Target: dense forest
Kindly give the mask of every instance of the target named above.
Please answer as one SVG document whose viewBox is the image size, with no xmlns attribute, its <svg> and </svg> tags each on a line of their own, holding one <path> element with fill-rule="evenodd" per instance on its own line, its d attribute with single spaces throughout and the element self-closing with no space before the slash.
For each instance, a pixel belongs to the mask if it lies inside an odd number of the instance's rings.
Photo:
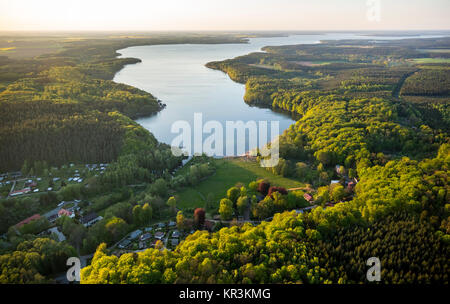
<svg viewBox="0 0 450 304">
<path fill-rule="evenodd" d="M 433 229 L 424 217 L 422 222 L 403 214 L 394 215 L 366 226 L 353 226 L 338 229 L 329 237 L 323 236 L 314 229 L 309 228 L 309 219 L 293 212 L 276 215 L 272 221 L 255 226 L 248 224 L 226 228 L 212 234 L 199 231 L 190 236 L 173 251 L 150 249 L 144 252 L 125 254 L 121 256 L 108 256 L 104 244 L 98 248 L 91 265 L 83 269 L 81 274 L 83 283 L 300 283 L 308 284 L 319 283 L 365 283 L 365 261 L 368 257 L 375 256 L 379 257 L 383 266 L 382 276 L 384 283 L 440 283 L 448 281 L 449 265 L 447 257 L 449 253 L 449 245 L 433 234 Z"/>
<path fill-rule="evenodd" d="M 66 270 L 65 263 L 69 257 L 77 255 L 72 246 L 47 238 L 35 238 L 37 239 L 24 241 L 18 245 L 16 250 L 10 254 L 0 255 L 0 263 L 1 267 L 0 278 L 0 283 L 18 284 L 29 283 L 39 284 L 52 282 L 46 276 Z"/>
<path fill-rule="evenodd" d="M 79 162 L 110 162 L 118 157 L 123 144 L 127 126 L 126 120 L 118 118 L 119 113 L 132 117 L 140 115 L 149 115 L 159 110 L 161 107 L 152 95 L 125 85 L 116 84 L 109 80 L 96 79 L 89 75 L 90 70 L 100 73 L 102 64 L 100 62 L 100 68 L 92 63 L 87 69 L 81 65 L 75 66 L 49 66 L 47 70 L 37 72 L 12 82 L 0 92 L 0 112 L 4 118 L 0 131 L 1 146 L 0 150 L 2 171 L 20 169 L 24 161 L 46 161 L 58 166 L 72 161 Z"/>
<path fill-rule="evenodd" d="M 447 283 L 449 271 L 448 256 L 450 248 L 450 231 L 447 176 L 449 161 L 449 146 L 442 146 L 436 159 L 425 159 L 420 164 L 405 158 L 397 162 L 393 161 L 383 166 L 375 166 L 363 172 L 356 189 L 357 196 L 351 201 L 336 204 L 333 208 L 318 207 L 307 213 L 276 213 L 273 220 L 256 225 L 248 223 L 221 229 L 213 234 L 203 231 L 190 236 L 173 251 L 150 249 L 142 253 L 126 254 L 119 257 L 108 256 L 104 245 L 98 248 L 91 265 L 82 270 L 82 282 L 87 283 L 354 283 L 365 282 L 365 260 L 373 255 L 379 257 L 383 266 L 382 275 L 384 283 Z M 302 207 L 306 204 L 301 193 L 281 194 L 286 190 L 271 186 L 267 181 L 259 181 L 240 188 L 234 187 L 227 190 L 227 197 L 221 200 L 219 211 L 223 220 L 230 220 L 234 214 L 242 214 L 242 204 L 253 204 L 254 193 L 265 194 L 265 198 L 254 206 L 256 218 L 262 212 L 264 218 L 282 210 Z M 328 189 L 331 200 L 340 201 L 336 189 Z"/>
</svg>

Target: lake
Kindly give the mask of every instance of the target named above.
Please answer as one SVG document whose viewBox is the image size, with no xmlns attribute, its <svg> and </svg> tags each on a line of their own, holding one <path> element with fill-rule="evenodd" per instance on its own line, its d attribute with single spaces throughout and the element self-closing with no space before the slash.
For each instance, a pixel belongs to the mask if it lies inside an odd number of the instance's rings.
<svg viewBox="0 0 450 304">
<path fill-rule="evenodd" d="M 194 127 L 194 113 L 202 113 L 203 124 L 209 121 L 217 121 L 223 125 L 225 130 L 226 121 L 254 121 L 279 122 L 279 135 L 295 122 L 290 115 L 277 113 L 272 110 L 249 106 L 244 101 L 245 86 L 234 82 L 223 72 L 209 69 L 204 66 L 207 62 L 228 59 L 258 51 L 265 46 L 318 43 L 322 40 L 357 39 L 370 39 L 377 40 L 436 37 L 438 36 L 378 37 L 373 37 L 351 33 L 331 33 L 316 35 L 295 35 L 284 37 L 260 38 L 251 38 L 247 44 L 194 44 L 160 45 L 130 47 L 118 51 L 122 57 L 132 57 L 142 59 L 141 63 L 126 66 L 116 74 L 113 80 L 119 83 L 127 84 L 149 92 L 166 104 L 166 108 L 151 117 L 139 118 L 137 122 L 154 134 L 159 141 L 170 144 L 179 133 L 172 133 L 171 128 L 175 121 L 186 121 Z M 238 142 L 246 141 L 246 150 L 255 148 L 255 144 L 250 144 L 246 133 L 246 138 L 234 140 L 223 137 L 224 147 L 231 146 L 235 149 Z M 260 140 L 256 145 L 260 147 L 267 143 Z M 203 139 L 209 135 L 204 133 Z M 267 132 L 270 139 L 274 138 Z M 237 150 L 235 154 L 240 155 Z"/>
</svg>

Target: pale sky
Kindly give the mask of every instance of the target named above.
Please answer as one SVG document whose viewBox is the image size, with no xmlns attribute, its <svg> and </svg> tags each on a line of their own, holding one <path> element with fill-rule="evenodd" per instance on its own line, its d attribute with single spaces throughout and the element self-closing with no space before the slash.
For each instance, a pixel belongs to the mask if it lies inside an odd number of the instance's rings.
<svg viewBox="0 0 450 304">
<path fill-rule="evenodd" d="M 46 30 L 55 31 L 86 30 L 137 31 L 168 30 L 186 31 L 203 30 L 406 30 L 429 29 L 450 29 L 450 0 L 220 0 L 59 0 L 0 0 L 0 31 L 15 30 Z M 379 18 L 369 18 L 367 14 L 369 9 L 368 2 L 376 3 L 380 3 Z"/>
</svg>

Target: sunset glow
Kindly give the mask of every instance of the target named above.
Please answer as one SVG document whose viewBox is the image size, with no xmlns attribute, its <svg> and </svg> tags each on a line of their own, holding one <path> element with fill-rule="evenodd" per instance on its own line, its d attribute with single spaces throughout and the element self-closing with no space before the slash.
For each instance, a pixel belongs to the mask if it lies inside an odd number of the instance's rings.
<svg viewBox="0 0 450 304">
<path fill-rule="evenodd" d="M 0 30 L 173 30 L 332 30 L 383 30 L 446 29 L 450 28 L 450 22 L 448 16 L 450 2 L 445 0 L 415 1 L 392 1 L 380 0 L 380 21 L 374 21 L 367 17 L 368 6 L 375 1 L 355 0 L 340 1 L 328 0 L 313 1 L 295 0 L 283 0 L 279 1 L 267 0 L 224 1 L 188 0 L 149 1 L 135 0 L 124 1 L 112 0 L 102 0 L 92 1 L 84 0 L 72 1 L 44 0 L 40 1 L 28 0 L 0 0 Z"/>
</svg>

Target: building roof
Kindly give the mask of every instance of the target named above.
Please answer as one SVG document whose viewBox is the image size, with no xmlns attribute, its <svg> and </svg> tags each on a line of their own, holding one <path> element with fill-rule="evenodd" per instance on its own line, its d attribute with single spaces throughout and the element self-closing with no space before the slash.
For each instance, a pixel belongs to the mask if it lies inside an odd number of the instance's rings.
<svg viewBox="0 0 450 304">
<path fill-rule="evenodd" d="M 130 235 L 131 238 L 135 238 L 139 236 L 142 232 L 142 230 L 138 230 L 140 229 L 133 231 Z"/>
<path fill-rule="evenodd" d="M 90 222 L 95 219 L 99 217 L 98 216 L 95 212 L 94 212 L 87 214 L 88 215 L 82 217 L 80 221 L 81 221 L 82 224 L 86 224 L 86 223 Z"/>
<path fill-rule="evenodd" d="M 60 209 L 62 210 L 59 210 L 58 215 L 61 216 L 66 216 L 70 217 L 72 214 L 72 212 L 68 210 L 64 209 Z"/>
<path fill-rule="evenodd" d="M 310 194 L 306 193 L 304 194 L 304 198 L 308 201 L 312 200 L 313 198 Z"/>
<path fill-rule="evenodd" d="M 57 227 L 54 227 L 47 230 L 47 231 L 51 233 L 55 233 L 57 235 L 59 243 L 60 242 L 65 241 L 66 239 L 66 238 L 62 232 L 61 233 Z"/>
<path fill-rule="evenodd" d="M 39 219 L 42 217 L 39 214 L 35 214 L 26 219 L 20 222 L 15 225 L 17 227 L 22 227 L 23 225 L 27 224 L 32 221 L 35 220 Z"/>
<path fill-rule="evenodd" d="M 22 194 L 30 192 L 32 190 L 29 188 L 25 188 L 23 189 L 14 191 L 10 193 L 10 196 L 13 196 Z"/>
<path fill-rule="evenodd" d="M 122 241 L 121 241 L 118 246 L 121 247 L 127 247 L 131 242 L 130 240 L 126 239 Z"/>
<path fill-rule="evenodd" d="M 47 219 L 51 222 L 54 221 L 58 218 L 58 214 L 53 214 L 49 216 L 48 217 Z"/>
<path fill-rule="evenodd" d="M 147 240 L 147 239 L 151 238 L 151 234 L 150 233 L 146 233 L 142 235 L 141 234 L 140 240 L 141 238 L 141 241 Z"/>
<path fill-rule="evenodd" d="M 22 173 L 19 171 L 15 172 L 11 172 L 8 174 L 12 177 L 22 176 Z"/>
<path fill-rule="evenodd" d="M 164 236 L 164 232 L 159 232 L 161 231 L 157 232 L 156 231 L 155 236 L 157 238 L 162 238 Z"/>
</svg>

